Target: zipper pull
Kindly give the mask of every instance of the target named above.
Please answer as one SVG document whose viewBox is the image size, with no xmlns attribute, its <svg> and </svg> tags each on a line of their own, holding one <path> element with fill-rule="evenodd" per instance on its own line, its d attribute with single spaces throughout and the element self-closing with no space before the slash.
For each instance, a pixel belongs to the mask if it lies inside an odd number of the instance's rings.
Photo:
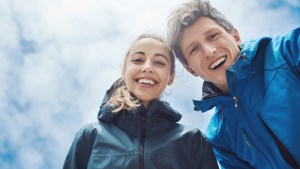
<svg viewBox="0 0 300 169">
<path fill-rule="evenodd" d="M 245 139 L 247 145 L 250 149 L 252 147 L 248 138 L 246 131 L 243 129 L 242 128 L 243 135 Z"/>
<path fill-rule="evenodd" d="M 235 95 L 233 98 L 235 103 L 235 108 L 239 107 L 238 106 L 238 99 Z"/>
<path fill-rule="evenodd" d="M 240 57 L 241 59 L 245 61 L 247 58 L 246 52 L 243 52 Z"/>
</svg>

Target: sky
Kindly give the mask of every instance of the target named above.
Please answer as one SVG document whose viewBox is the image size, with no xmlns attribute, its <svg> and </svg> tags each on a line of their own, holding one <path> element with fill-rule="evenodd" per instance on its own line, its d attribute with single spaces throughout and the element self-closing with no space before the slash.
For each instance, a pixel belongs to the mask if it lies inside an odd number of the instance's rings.
<svg viewBox="0 0 300 169">
<path fill-rule="evenodd" d="M 100 103 L 106 91 L 121 74 L 122 61 L 127 50 L 132 41 L 141 33 L 157 33 L 165 35 L 167 19 L 170 11 L 186 0 L 42 0 L 0 0 L 0 142 L 0 169 L 55 169 L 62 168 L 64 160 L 75 134 L 84 124 L 96 121 Z M 274 36 L 286 33 L 290 30 L 300 26 L 300 0 L 210 0 L 211 4 L 221 11 L 238 29 L 243 41 L 254 39 L 264 36 Z M 179 62 L 176 62 L 176 78 L 174 84 L 167 88 L 163 98 L 183 115 L 181 122 L 198 128 L 204 132 L 213 111 L 202 113 L 193 110 L 192 99 L 201 99 L 202 79 L 194 77 L 186 72 Z"/>
</svg>

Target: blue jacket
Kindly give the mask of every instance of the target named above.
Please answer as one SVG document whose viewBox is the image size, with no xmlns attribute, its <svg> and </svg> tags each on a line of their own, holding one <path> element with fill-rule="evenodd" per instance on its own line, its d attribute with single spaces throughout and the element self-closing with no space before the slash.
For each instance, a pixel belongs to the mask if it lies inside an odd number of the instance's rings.
<svg viewBox="0 0 300 169">
<path fill-rule="evenodd" d="M 213 148 L 206 138 L 198 129 L 177 123 L 181 119 L 181 115 L 176 111 L 170 107 L 168 103 L 163 101 L 153 100 L 147 110 L 142 106 L 132 111 L 123 110 L 119 112 L 111 112 L 113 106 L 104 104 L 111 92 L 113 88 L 108 91 L 100 109 L 98 116 L 98 122 L 87 124 L 79 130 L 74 139 L 64 164 L 64 169 L 128 169 L 214 169 L 218 168 L 217 162 L 213 152 Z"/>
<path fill-rule="evenodd" d="M 195 110 L 200 110 L 203 112 L 215 107 L 215 112 L 207 128 L 206 135 L 213 145 L 216 157 L 222 168 L 230 168 L 234 169 L 241 168 L 276 169 L 282 169 L 299 168 L 300 164 L 300 56 L 300 29 L 298 28 L 283 36 L 279 36 L 274 38 L 262 38 L 258 40 L 245 43 L 241 47 L 241 51 L 236 63 L 229 68 L 226 73 L 228 82 L 229 95 L 222 94 L 212 83 L 204 82 L 203 87 L 203 98 L 199 101 L 194 100 Z M 290 166 L 294 163 L 294 167 Z"/>
</svg>

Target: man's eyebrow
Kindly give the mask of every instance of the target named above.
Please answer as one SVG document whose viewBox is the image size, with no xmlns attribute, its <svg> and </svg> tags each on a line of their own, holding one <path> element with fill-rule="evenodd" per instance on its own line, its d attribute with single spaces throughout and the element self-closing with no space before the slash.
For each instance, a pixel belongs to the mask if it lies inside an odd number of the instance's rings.
<svg viewBox="0 0 300 169">
<path fill-rule="evenodd" d="M 215 28 L 211 28 L 209 29 L 202 34 L 206 35 L 219 30 L 220 29 Z"/>
<path fill-rule="evenodd" d="M 218 31 L 218 29 L 216 28 L 211 28 L 209 29 L 202 33 L 202 34 L 206 36 L 212 33 L 213 32 Z M 192 43 L 191 41 L 189 45 L 188 43 L 188 46 L 183 50 L 186 51 L 191 48 L 194 44 L 196 44 L 193 40 Z"/>
</svg>

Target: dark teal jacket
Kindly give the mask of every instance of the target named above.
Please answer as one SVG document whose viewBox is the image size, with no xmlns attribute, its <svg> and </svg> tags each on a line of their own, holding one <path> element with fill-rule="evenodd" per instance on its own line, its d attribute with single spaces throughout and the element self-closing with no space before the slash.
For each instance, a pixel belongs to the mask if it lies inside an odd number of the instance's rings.
<svg viewBox="0 0 300 169">
<path fill-rule="evenodd" d="M 227 70 L 227 78 L 230 95 L 219 95 L 220 91 L 207 82 L 203 85 L 204 89 L 204 99 L 200 101 L 194 101 L 195 108 L 204 112 L 215 107 L 215 112 L 208 127 L 206 134 L 208 138 L 213 144 L 216 156 L 222 168 L 229 169 L 246 168 L 269 169 L 283 169 L 300 168 L 300 79 L 300 29 L 298 28 L 283 36 L 279 36 L 274 38 L 263 38 L 256 41 L 252 41 L 245 43 L 241 46 L 241 53 L 236 63 Z"/>
<path fill-rule="evenodd" d="M 134 111 L 129 111 L 125 110 L 115 113 L 111 112 L 111 106 L 101 106 L 98 116 L 98 122 L 86 125 L 77 133 L 64 163 L 64 169 L 156 169 L 214 169 L 218 167 L 211 145 L 204 136 L 198 129 L 177 123 L 181 118 L 180 114 L 170 107 L 168 103 L 156 100 L 153 100 L 148 110 L 141 106 Z M 104 104 L 107 97 L 103 101 Z"/>
</svg>

